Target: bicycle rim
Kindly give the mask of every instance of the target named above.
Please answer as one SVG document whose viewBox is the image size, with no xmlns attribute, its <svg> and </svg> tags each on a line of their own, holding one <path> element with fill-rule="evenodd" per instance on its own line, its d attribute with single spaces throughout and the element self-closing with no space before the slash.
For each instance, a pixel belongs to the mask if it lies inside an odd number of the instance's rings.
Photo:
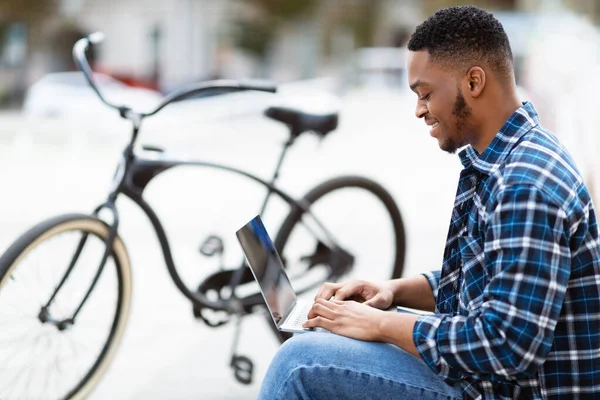
<svg viewBox="0 0 600 400">
<path fill-rule="evenodd" d="M 32 229 L 21 237 L 7 252 L 15 255 L 5 264 L 6 259 L 0 260 L 0 269 L 6 269 L 0 282 L 0 319 L 9 329 L 3 329 L 0 334 L 0 399 L 81 399 L 86 398 L 102 376 L 115 353 L 122 335 L 130 307 L 131 281 L 129 261 L 123 243 L 117 238 L 112 252 L 93 291 L 78 315 L 73 326 L 63 331 L 58 330 L 55 325 L 40 322 L 38 316 L 42 305 L 45 305 L 67 268 L 83 232 L 88 233 L 88 238 L 75 268 L 49 308 L 52 318 L 60 320 L 71 316 L 85 294 L 96 272 L 105 248 L 104 240 L 108 234 L 108 227 L 101 221 L 91 218 L 60 217 Z"/>
</svg>

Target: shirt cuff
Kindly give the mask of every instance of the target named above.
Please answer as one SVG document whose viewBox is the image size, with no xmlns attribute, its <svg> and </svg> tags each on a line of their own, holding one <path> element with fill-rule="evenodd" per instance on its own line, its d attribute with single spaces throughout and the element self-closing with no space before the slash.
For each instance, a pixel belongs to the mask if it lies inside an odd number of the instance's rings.
<svg viewBox="0 0 600 400">
<path fill-rule="evenodd" d="M 446 316 L 439 314 L 427 314 L 418 318 L 413 329 L 413 341 L 421 357 L 431 370 L 432 370 L 448 383 L 453 384 L 460 380 L 460 374 L 451 368 L 449 364 L 440 356 L 437 346 L 436 336 L 439 327 Z"/>
<path fill-rule="evenodd" d="M 441 270 L 438 270 L 434 271 L 429 271 L 422 274 L 424 276 L 425 276 L 429 283 L 431 287 L 433 296 L 436 303 L 437 303 L 437 298 L 440 278 L 441 276 Z"/>
</svg>

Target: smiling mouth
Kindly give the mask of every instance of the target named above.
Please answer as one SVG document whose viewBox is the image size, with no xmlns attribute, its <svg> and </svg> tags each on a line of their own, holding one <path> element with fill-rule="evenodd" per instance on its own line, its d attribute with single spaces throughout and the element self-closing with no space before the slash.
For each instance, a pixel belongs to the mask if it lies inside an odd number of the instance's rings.
<svg viewBox="0 0 600 400">
<path fill-rule="evenodd" d="M 431 125 L 430 126 L 430 135 L 433 136 L 433 134 L 436 129 L 439 125 L 439 122 L 437 122 Z"/>
</svg>

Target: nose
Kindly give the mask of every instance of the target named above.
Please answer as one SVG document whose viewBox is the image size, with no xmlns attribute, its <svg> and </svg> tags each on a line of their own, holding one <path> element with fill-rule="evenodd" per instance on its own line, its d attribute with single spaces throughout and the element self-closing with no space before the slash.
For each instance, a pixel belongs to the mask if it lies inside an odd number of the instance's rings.
<svg viewBox="0 0 600 400">
<path fill-rule="evenodd" d="M 415 112 L 416 117 L 418 118 L 422 118 L 426 115 L 428 111 L 426 106 L 424 102 L 418 101 L 417 104 Z"/>
</svg>

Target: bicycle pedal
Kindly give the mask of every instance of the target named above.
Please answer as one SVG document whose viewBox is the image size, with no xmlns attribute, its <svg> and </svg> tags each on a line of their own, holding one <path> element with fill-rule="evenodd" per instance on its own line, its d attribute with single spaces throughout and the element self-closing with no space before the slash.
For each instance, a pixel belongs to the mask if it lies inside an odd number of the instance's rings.
<svg viewBox="0 0 600 400">
<path fill-rule="evenodd" d="M 234 375 L 236 379 L 240 383 L 248 385 L 252 383 L 253 369 L 254 366 L 252 361 L 248 357 L 244 356 L 233 355 L 231 360 L 230 365 L 234 370 Z"/>
<path fill-rule="evenodd" d="M 215 235 L 209 235 L 201 245 L 199 250 L 204 256 L 211 257 L 218 254 L 222 254 L 224 250 L 224 244 L 221 238 Z"/>
</svg>

